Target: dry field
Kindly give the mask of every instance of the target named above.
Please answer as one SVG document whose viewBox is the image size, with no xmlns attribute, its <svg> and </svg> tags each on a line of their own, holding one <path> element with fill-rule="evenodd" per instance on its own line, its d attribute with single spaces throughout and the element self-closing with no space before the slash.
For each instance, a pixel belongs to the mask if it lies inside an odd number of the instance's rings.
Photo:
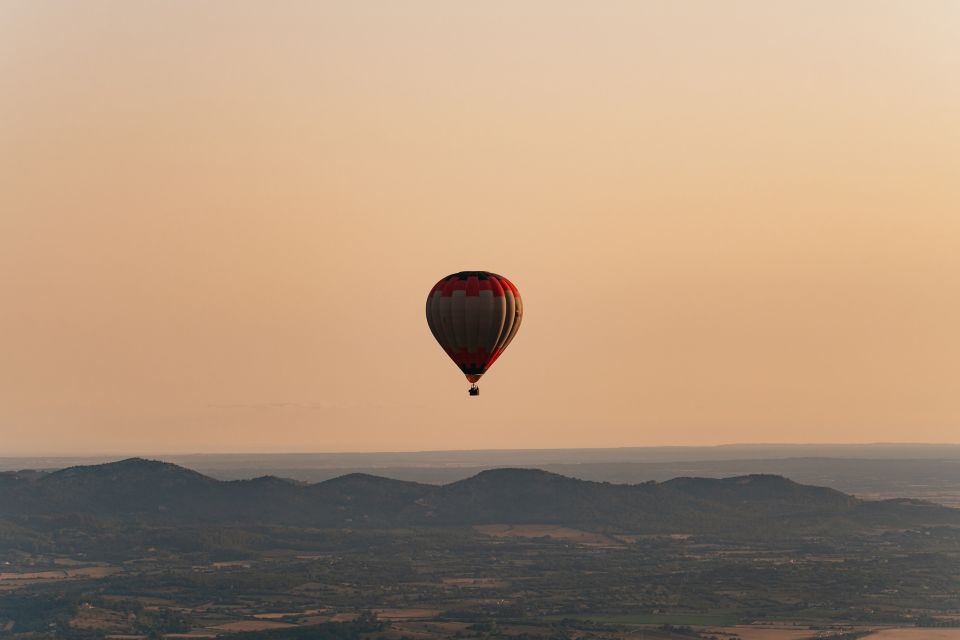
<svg viewBox="0 0 960 640">
<path fill-rule="evenodd" d="M 355 620 L 358 618 L 358 614 L 354 613 L 339 613 L 332 616 L 327 619 L 331 622 L 350 622 Z"/>
<path fill-rule="evenodd" d="M 331 615 L 322 615 L 327 613 L 328 609 L 309 609 L 304 611 L 292 612 L 270 612 L 253 614 L 253 617 L 258 620 L 276 620 L 291 617 L 297 618 L 303 624 L 317 624 L 330 621 Z"/>
<path fill-rule="evenodd" d="M 509 582 L 494 578 L 448 577 L 442 579 L 442 583 L 446 585 L 470 588 L 500 588 L 508 586 Z"/>
<path fill-rule="evenodd" d="M 0 573 L 0 581 L 44 580 L 50 580 L 65 579 L 67 576 L 67 572 L 63 570 L 51 570 L 49 571 L 27 572 L 12 572 Z"/>
<path fill-rule="evenodd" d="M 80 607 L 76 614 L 69 622 L 70 626 L 76 629 L 81 629 L 95 631 L 107 631 L 112 630 L 121 631 L 127 627 L 129 621 L 128 616 L 119 612 L 85 605 Z"/>
<path fill-rule="evenodd" d="M 438 638 L 450 638 L 459 631 L 463 632 L 467 625 L 460 623 L 453 623 L 454 627 L 449 626 L 449 623 L 424 623 L 412 622 L 408 623 L 393 624 L 382 632 L 383 637 L 389 640 L 401 640 L 405 638 L 413 640 L 434 640 Z"/>
<path fill-rule="evenodd" d="M 725 640 L 732 637 L 737 637 L 743 640 L 805 640 L 817 637 L 817 631 L 812 630 L 805 626 L 783 625 L 738 625 L 729 627 L 712 628 L 700 632 L 706 635 L 716 635 L 719 640 Z"/>
<path fill-rule="evenodd" d="M 373 611 L 380 620 L 403 620 L 432 618 L 440 615 L 440 610 L 436 609 L 408 608 L 409 609 L 389 608 L 373 609 Z"/>
<path fill-rule="evenodd" d="M 48 581 L 88 578 L 103 578 L 121 572 L 120 568 L 108 566 L 91 566 L 93 567 L 71 568 L 67 569 L 29 572 L 8 572 L 0 573 L 0 589 L 7 590 L 21 586 L 40 583 Z"/>
<path fill-rule="evenodd" d="M 94 567 L 89 567 L 67 570 L 68 577 L 80 577 L 101 578 L 110 576 L 120 572 L 122 570 L 118 567 L 104 566 L 92 566 Z"/>
<path fill-rule="evenodd" d="M 894 629 L 884 629 L 876 631 L 874 634 L 867 636 L 868 640 L 960 640 L 960 628 L 898 628 Z"/>
<path fill-rule="evenodd" d="M 287 623 L 259 620 L 246 620 L 226 623 L 210 627 L 209 628 L 214 630 L 234 632 L 255 631 L 260 631 L 293 627 L 297 625 Z"/>
<path fill-rule="evenodd" d="M 840 633 L 840 631 L 819 631 L 800 626 L 782 625 L 740 625 L 729 627 L 704 629 L 700 632 L 709 635 L 715 635 L 720 640 L 726 640 L 733 637 L 738 637 L 742 640 L 807 640 L 813 638 L 823 638 L 827 640 L 833 635 Z M 933 628 L 886 628 L 874 630 L 871 634 L 864 636 L 864 640 L 960 640 L 960 628 L 941 629 Z"/>
</svg>

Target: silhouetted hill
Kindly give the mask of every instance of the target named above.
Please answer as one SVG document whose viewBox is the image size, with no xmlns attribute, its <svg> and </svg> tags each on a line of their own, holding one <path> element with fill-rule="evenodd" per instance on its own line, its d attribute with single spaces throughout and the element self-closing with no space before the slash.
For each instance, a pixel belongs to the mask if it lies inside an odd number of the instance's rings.
<svg viewBox="0 0 960 640">
<path fill-rule="evenodd" d="M 805 505 L 820 509 L 828 506 L 834 508 L 847 508 L 855 506 L 858 502 L 856 498 L 833 489 L 800 484 L 782 476 L 767 474 L 751 474 L 751 475 L 718 479 L 681 477 L 664 482 L 663 486 L 706 500 L 728 503 L 744 502 L 783 505 L 793 509 Z"/>
<path fill-rule="evenodd" d="M 435 501 L 436 521 L 452 524 L 472 524 L 478 522 L 575 524 L 579 525 L 600 524 L 628 527 L 635 526 L 657 514 L 659 521 L 665 524 L 679 511 L 687 507 L 683 498 L 670 505 L 663 489 L 654 483 L 638 485 L 617 485 L 578 480 L 540 470 L 522 469 L 496 469 L 482 472 L 470 478 L 444 486 Z"/>
<path fill-rule="evenodd" d="M 395 480 L 359 473 L 353 473 L 309 486 L 307 492 L 311 499 L 313 520 L 329 525 L 366 526 L 392 526 L 422 523 L 428 520 L 427 512 L 430 499 L 440 489 L 435 486 Z"/>
<path fill-rule="evenodd" d="M 196 472 L 173 464 L 136 458 L 100 465 L 72 467 L 38 477 L 34 480 L 22 479 L 12 497 L 21 510 L 36 512 L 112 514 L 145 511 L 154 511 L 170 507 L 195 495 L 204 495 L 221 483 Z M 9 496 L 0 496 L 0 505 L 8 504 L 4 498 Z"/>
<path fill-rule="evenodd" d="M 840 528 L 948 523 L 960 525 L 960 511 L 918 501 L 867 502 L 828 488 L 803 485 L 776 475 L 753 475 L 721 479 L 678 478 L 662 483 L 650 482 L 634 485 L 584 481 L 536 469 L 493 469 L 445 486 L 428 485 L 354 473 L 311 485 L 269 476 L 248 480 L 222 482 L 173 464 L 139 459 L 131 459 L 113 463 L 69 468 L 50 474 L 0 474 L 0 517 L 76 514 L 174 523 L 270 523 L 333 527 L 459 526 L 495 523 L 540 523 L 641 532 L 714 532 L 744 530 Z"/>
</svg>

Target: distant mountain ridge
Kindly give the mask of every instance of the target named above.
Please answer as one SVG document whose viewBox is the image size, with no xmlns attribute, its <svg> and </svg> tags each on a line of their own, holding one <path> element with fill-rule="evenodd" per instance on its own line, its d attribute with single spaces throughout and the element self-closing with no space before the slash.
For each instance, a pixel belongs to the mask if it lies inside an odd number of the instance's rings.
<svg viewBox="0 0 960 640">
<path fill-rule="evenodd" d="M 960 524 L 960 511 L 920 501 L 863 501 L 833 489 L 799 484 L 781 476 L 762 474 L 719 479 L 685 478 L 629 485 L 580 480 L 536 469 L 492 469 L 448 485 L 436 486 L 355 473 L 310 485 L 267 475 L 250 480 L 220 481 L 171 463 L 133 458 L 112 463 L 72 467 L 48 474 L 0 473 L 0 518 L 81 514 L 114 519 L 135 519 L 163 523 L 237 523 L 291 524 L 321 527 L 357 527 L 462 526 L 499 523 L 558 524 L 639 532 L 698 532 L 739 530 L 747 526 L 780 529 L 803 529 L 812 527 L 855 528 L 877 524 Z"/>
</svg>

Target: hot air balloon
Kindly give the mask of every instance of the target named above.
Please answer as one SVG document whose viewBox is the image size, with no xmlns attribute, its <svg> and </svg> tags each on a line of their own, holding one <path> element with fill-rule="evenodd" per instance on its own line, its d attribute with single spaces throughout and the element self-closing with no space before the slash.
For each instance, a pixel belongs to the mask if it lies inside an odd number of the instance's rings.
<svg viewBox="0 0 960 640">
<path fill-rule="evenodd" d="M 514 338 L 521 324 L 523 309 L 521 297 L 516 287 L 505 277 L 485 271 L 465 271 L 445 276 L 431 289 L 426 302 L 426 318 L 431 331 L 439 344 L 464 374 L 471 385 L 469 392 L 472 397 L 479 394 L 477 382 L 499 357 Z"/>
</svg>

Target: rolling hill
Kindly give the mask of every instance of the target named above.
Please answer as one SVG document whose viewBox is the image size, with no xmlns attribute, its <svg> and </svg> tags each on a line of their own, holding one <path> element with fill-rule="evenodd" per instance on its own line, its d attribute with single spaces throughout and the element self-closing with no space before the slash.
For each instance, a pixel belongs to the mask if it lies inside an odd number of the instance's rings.
<svg viewBox="0 0 960 640">
<path fill-rule="evenodd" d="M 497 523 L 542 523 L 638 532 L 670 532 L 773 531 L 864 528 L 880 525 L 960 524 L 960 511 L 920 501 L 863 501 L 833 489 L 799 484 L 777 475 L 751 475 L 720 479 L 678 478 L 661 483 L 617 484 L 579 480 L 536 469 L 493 469 L 442 487 L 354 473 L 311 485 L 269 476 L 249 480 L 219 481 L 174 464 L 135 458 L 106 464 L 72 467 L 48 474 L 0 473 L 0 518 L 75 515 L 165 523 L 255 523 L 347 528 L 466 526 Z"/>
</svg>

